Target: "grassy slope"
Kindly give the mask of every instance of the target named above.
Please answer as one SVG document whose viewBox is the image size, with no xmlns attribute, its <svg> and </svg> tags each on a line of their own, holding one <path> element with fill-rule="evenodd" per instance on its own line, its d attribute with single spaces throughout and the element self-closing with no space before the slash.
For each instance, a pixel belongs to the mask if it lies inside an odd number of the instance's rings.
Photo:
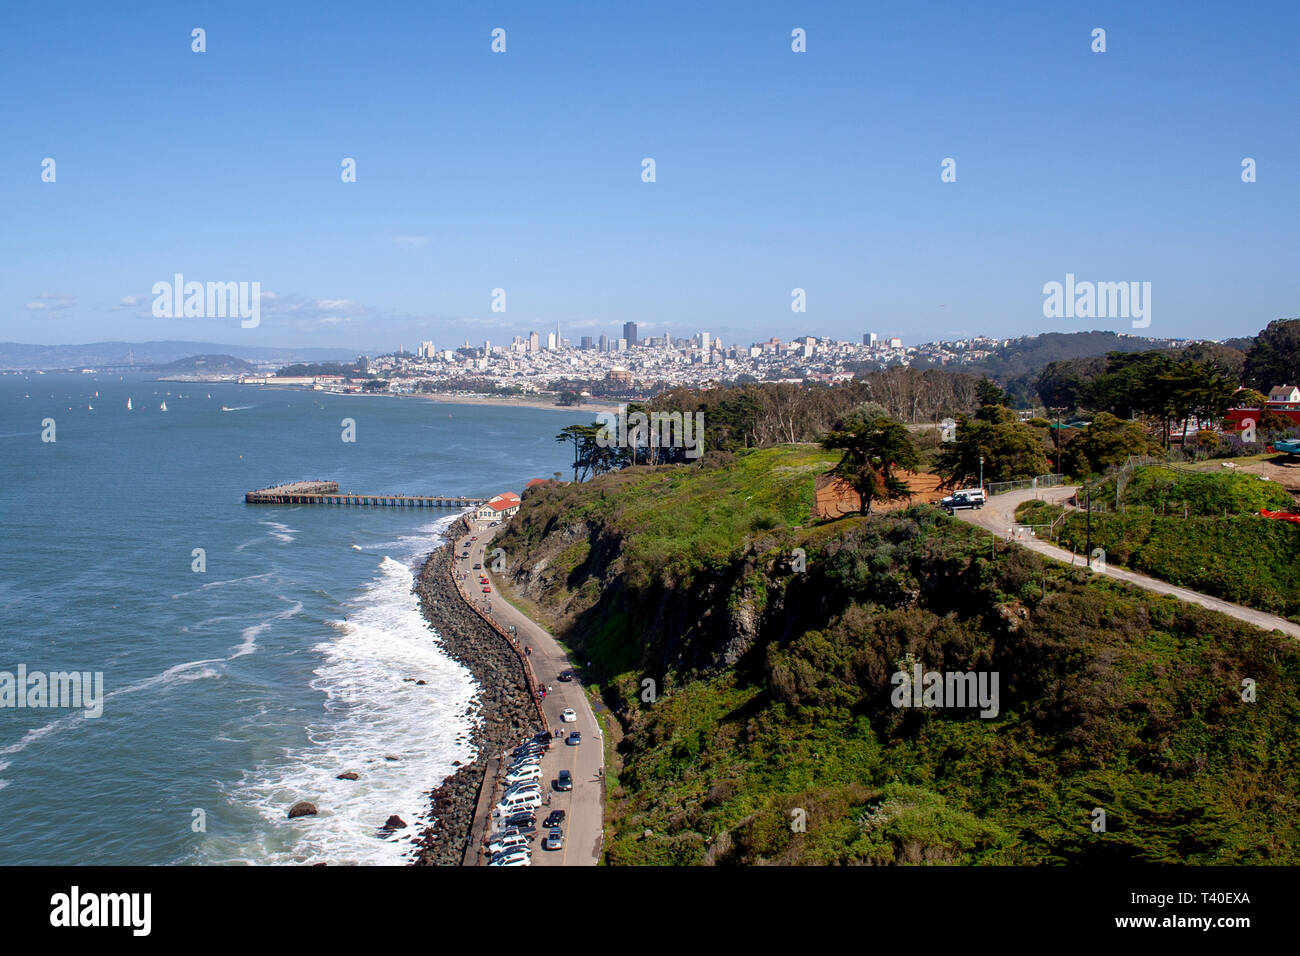
<svg viewBox="0 0 1300 956">
<path fill-rule="evenodd" d="M 1138 570 L 1168 582 L 1269 612 L 1300 619 L 1300 526 L 1260 517 L 1258 510 L 1287 510 L 1294 504 L 1289 494 L 1275 482 L 1262 481 L 1254 475 L 1204 471 L 1197 473 L 1153 467 L 1138 469 L 1124 492 L 1124 514 L 1093 513 L 1091 545 L 1104 548 L 1109 562 Z M 1060 545 L 1083 550 L 1087 541 L 1086 517 L 1073 514 L 1056 527 Z M 1045 524 L 1059 515 L 1061 509 L 1035 502 L 1020 507 L 1017 520 Z M 1114 502 L 1114 481 L 1101 485 L 1093 499 Z"/>
<path fill-rule="evenodd" d="M 1295 734 L 1300 661 L 1293 645 L 1200 609 L 1124 590 L 1012 548 L 989 558 L 987 537 L 926 507 L 874 519 L 807 527 L 813 475 L 834 459 L 819 450 L 776 448 L 741 456 L 718 468 L 643 469 L 531 497 L 503 540 L 510 554 L 548 556 L 533 595 L 552 610 L 568 642 L 590 657 L 624 729 L 610 799 L 610 863 L 789 862 L 805 863 L 1151 861 L 1296 862 L 1300 859 L 1300 774 Z M 1002 712 L 990 721 L 957 711 L 895 709 L 889 705 L 889 675 L 907 651 L 938 670 L 991 669 L 1000 673 Z M 754 625 L 735 665 L 692 670 L 672 663 L 747 614 Z M 791 574 L 785 557 L 795 545 L 808 552 L 808 572 Z M 1250 678 L 1260 690 L 1255 703 L 1240 700 L 1241 681 Z M 1091 831 L 1092 810 L 1107 811 L 1107 832 Z M 640 698 L 645 677 L 656 679 L 657 700 Z"/>
</svg>

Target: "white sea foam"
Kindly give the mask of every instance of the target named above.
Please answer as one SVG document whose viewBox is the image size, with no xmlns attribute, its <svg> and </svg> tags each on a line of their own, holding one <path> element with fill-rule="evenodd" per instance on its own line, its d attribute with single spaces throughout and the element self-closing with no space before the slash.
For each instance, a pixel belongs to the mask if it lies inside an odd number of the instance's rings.
<svg viewBox="0 0 1300 956">
<path fill-rule="evenodd" d="M 256 638 L 267 629 L 277 622 L 290 618 L 302 611 L 304 605 L 300 602 L 294 602 L 292 606 L 281 612 L 272 616 L 266 620 L 242 629 L 241 634 L 242 639 L 241 644 L 234 648 L 231 657 L 227 659 L 232 660 L 253 653 L 257 647 Z"/>
<path fill-rule="evenodd" d="M 172 594 L 171 598 L 176 599 L 204 591 L 232 584 L 245 583 L 274 577 L 276 572 L 272 571 L 253 575 L 244 576 L 237 578 L 214 581 L 204 584 L 197 588 Z"/>
<path fill-rule="evenodd" d="M 197 856 L 201 862 L 244 863 L 339 863 L 400 864 L 410 854 L 410 839 L 428 819 L 429 791 L 454 770 L 453 761 L 470 762 L 475 754 L 466 740 L 474 718 L 476 689 L 469 671 L 443 654 L 422 616 L 412 588 L 414 574 L 406 564 L 384 556 L 375 577 L 351 606 L 346 620 L 330 622 L 335 636 L 313 648 L 323 657 L 311 686 L 324 694 L 323 715 L 307 727 L 308 744 L 251 769 L 226 795 L 236 816 L 251 808 L 264 822 L 239 838 L 212 832 Z M 288 821 L 287 809 L 300 798 L 315 802 L 320 814 Z M 428 549 L 430 532 L 453 519 L 445 518 L 410 538 L 415 554 Z M 378 830 L 392 813 L 411 825 L 390 835 Z M 345 769 L 359 772 L 358 781 L 335 779 Z"/>
<path fill-rule="evenodd" d="M 288 543 L 295 540 L 294 535 L 298 533 L 298 529 L 293 529 L 282 523 L 273 521 L 259 521 L 259 524 L 273 529 L 268 533 L 274 539 L 283 543 Z"/>
<path fill-rule="evenodd" d="M 108 709 L 110 700 L 162 685 L 190 682 L 196 680 L 221 676 L 221 671 L 217 668 L 206 666 L 221 664 L 229 659 L 206 659 L 174 665 L 159 673 L 103 695 L 104 710 Z M 0 749 L 0 754 L 6 755 L 21 752 L 33 743 L 55 732 L 70 729 L 74 726 L 84 726 L 85 716 L 83 710 L 76 710 L 42 726 L 28 730 L 18 741 Z"/>
</svg>

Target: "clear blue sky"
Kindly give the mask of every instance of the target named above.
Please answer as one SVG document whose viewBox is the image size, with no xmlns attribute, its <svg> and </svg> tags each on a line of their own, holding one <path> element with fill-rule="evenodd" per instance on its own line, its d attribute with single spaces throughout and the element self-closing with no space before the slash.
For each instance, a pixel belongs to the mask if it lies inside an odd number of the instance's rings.
<svg viewBox="0 0 1300 956">
<path fill-rule="evenodd" d="M 1128 320 L 1044 320 L 1042 286 L 1073 271 L 1080 279 L 1152 282 L 1152 336 L 1251 335 L 1274 317 L 1300 315 L 1298 3 L 874 3 L 319 3 L 48 4 L 8 8 L 0 38 L 0 339 L 45 343 L 161 339 L 349 347 L 374 353 L 432 338 L 440 347 L 555 328 L 574 340 L 637 321 L 643 334 L 713 332 L 728 342 L 807 333 L 857 338 L 871 330 L 907 340 L 1130 327 Z M 277 298 L 255 330 L 221 319 L 153 319 L 150 287 L 179 271 L 191 280 L 257 281 Z M 207 53 L 191 53 L 191 28 L 207 29 Z M 807 290 L 807 313 L 790 312 L 791 288 Z M 358 182 L 340 182 L 342 158 L 357 159 Z M 1258 182 L 1241 182 L 1242 157 L 1258 161 Z M 490 52 L 492 28 L 507 30 L 507 53 Z M 1107 53 L 1090 52 L 1092 28 L 1107 30 Z M 507 312 L 490 312 L 492 288 L 507 289 Z M 657 183 L 641 182 L 641 158 L 656 159 Z M 957 160 L 957 183 L 939 181 L 944 157 Z M 790 51 L 792 28 L 807 30 L 807 53 Z M 42 158 L 57 160 L 57 182 L 41 183 Z"/>
</svg>

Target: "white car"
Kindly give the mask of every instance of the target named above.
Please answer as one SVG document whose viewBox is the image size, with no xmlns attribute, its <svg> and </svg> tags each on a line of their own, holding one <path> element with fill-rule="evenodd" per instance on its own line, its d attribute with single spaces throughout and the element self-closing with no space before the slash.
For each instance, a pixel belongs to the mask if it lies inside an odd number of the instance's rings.
<svg viewBox="0 0 1300 956">
<path fill-rule="evenodd" d="M 521 781 L 511 785 L 506 789 L 503 795 L 503 800 L 515 796 L 522 796 L 542 793 L 542 785 L 539 778 L 533 780 Z"/>
<path fill-rule="evenodd" d="M 514 847 L 527 847 L 530 841 L 527 836 L 520 834 L 515 834 L 511 835 L 504 835 L 497 840 L 489 844 L 488 850 L 492 855 L 496 855 Z"/>
<path fill-rule="evenodd" d="M 490 866 L 531 866 L 531 851 L 526 847 L 515 847 L 491 858 L 488 864 Z"/>
<path fill-rule="evenodd" d="M 528 767 L 522 767 L 507 773 L 505 778 L 507 782 L 511 784 L 540 778 L 542 772 L 540 766 L 530 766 Z"/>
<path fill-rule="evenodd" d="M 509 766 L 511 770 L 529 766 L 541 765 L 541 755 L 535 755 L 533 756 L 522 757 L 512 761 Z"/>
<path fill-rule="evenodd" d="M 562 722 L 576 722 L 578 718 L 576 712 L 570 708 L 562 711 L 561 718 Z"/>
<path fill-rule="evenodd" d="M 495 811 L 498 816 L 505 817 L 520 812 L 531 810 L 536 810 L 542 806 L 542 797 L 539 791 L 514 796 L 496 805 Z"/>
</svg>

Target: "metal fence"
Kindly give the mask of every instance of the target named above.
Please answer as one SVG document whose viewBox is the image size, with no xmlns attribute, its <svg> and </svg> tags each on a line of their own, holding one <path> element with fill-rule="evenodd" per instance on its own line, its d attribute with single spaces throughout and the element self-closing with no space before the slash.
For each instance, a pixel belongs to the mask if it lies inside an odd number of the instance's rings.
<svg viewBox="0 0 1300 956">
<path fill-rule="evenodd" d="M 1017 490 L 1034 489 L 1041 489 L 1059 486 L 1065 484 L 1065 476 L 1061 474 L 1049 474 L 1038 476 L 1032 479 L 1003 482 L 993 482 L 986 485 L 986 495 L 992 496 Z"/>
</svg>

